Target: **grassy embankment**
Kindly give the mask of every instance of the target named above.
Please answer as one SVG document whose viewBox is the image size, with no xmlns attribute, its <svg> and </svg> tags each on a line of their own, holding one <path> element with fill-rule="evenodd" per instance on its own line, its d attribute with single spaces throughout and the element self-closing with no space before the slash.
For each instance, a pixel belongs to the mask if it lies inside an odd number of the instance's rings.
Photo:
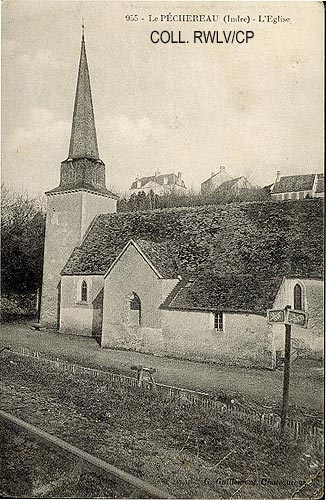
<svg viewBox="0 0 326 500">
<path fill-rule="evenodd" d="M 111 385 L 104 385 L 92 380 L 79 378 L 47 369 L 42 366 L 32 366 L 29 361 L 8 358 L 3 360 L 0 374 L 4 383 L 3 408 L 17 416 L 161 488 L 169 491 L 177 497 L 214 498 L 289 498 L 292 494 L 301 498 L 320 496 L 321 478 L 317 474 L 321 470 L 323 457 L 322 446 L 313 442 L 295 443 L 288 441 L 280 445 L 276 431 L 251 424 L 245 424 L 227 417 L 210 413 L 200 408 L 192 407 L 186 403 L 174 402 L 152 392 L 139 389 L 127 389 Z M 299 491 L 300 483 L 314 479 Z M 42 468 L 42 453 L 36 463 Z M 65 496 L 74 496 L 69 489 Z"/>
</svg>

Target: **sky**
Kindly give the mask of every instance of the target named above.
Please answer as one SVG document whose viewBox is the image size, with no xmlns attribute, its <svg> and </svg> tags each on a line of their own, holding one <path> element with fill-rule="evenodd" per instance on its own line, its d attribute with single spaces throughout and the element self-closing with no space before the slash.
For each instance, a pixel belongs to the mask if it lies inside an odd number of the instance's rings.
<svg viewBox="0 0 326 500">
<path fill-rule="evenodd" d="M 223 165 L 232 177 L 246 175 L 253 184 L 264 185 L 273 183 L 278 169 L 284 175 L 319 172 L 324 170 L 323 131 L 324 122 L 323 107 L 323 26 L 324 10 L 321 2 L 131 2 L 46 0 L 7 0 L 2 3 L 2 182 L 15 191 L 25 190 L 32 195 L 39 195 L 59 184 L 60 162 L 67 159 L 80 49 L 81 21 L 84 17 L 86 46 L 91 82 L 100 157 L 106 165 L 108 187 L 120 193 L 127 191 L 135 177 L 180 171 L 188 187 L 199 189 L 201 183 Z M 193 30 L 254 30 L 254 38 L 247 44 L 193 44 Z M 182 22 L 148 22 L 147 15 L 176 14 L 216 14 L 220 15 L 218 23 Z M 268 14 L 291 18 L 289 23 L 224 23 L 221 19 L 225 14 L 255 17 Z M 152 44 L 149 34 L 154 30 L 181 31 L 188 44 Z M 126 16 L 131 14 L 143 17 L 146 21 L 127 21 Z"/>
</svg>

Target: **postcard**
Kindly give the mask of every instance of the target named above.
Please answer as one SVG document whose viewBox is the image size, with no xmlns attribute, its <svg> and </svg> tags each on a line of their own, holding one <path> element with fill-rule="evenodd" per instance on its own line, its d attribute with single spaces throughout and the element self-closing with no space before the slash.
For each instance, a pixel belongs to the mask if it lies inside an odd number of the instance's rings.
<svg viewBox="0 0 326 500">
<path fill-rule="evenodd" d="M 324 209 L 324 7 L 321 2 L 199 1 L 134 1 L 12 0 L 2 2 L 2 333 L 0 345 L 2 386 L 0 495 L 6 498 L 204 498 L 245 499 L 322 498 L 323 474 Z"/>
</svg>

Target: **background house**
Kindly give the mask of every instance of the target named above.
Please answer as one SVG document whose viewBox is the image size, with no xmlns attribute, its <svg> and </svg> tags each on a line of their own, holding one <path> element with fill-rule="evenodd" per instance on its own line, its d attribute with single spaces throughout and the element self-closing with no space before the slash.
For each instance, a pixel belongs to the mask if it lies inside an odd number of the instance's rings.
<svg viewBox="0 0 326 500">
<path fill-rule="evenodd" d="M 208 179 L 201 183 L 201 194 L 206 195 L 213 193 L 220 185 L 227 181 L 232 180 L 232 176 L 228 173 L 226 171 L 224 166 L 220 166 L 219 171 L 218 173 L 211 172 L 211 176 Z"/>
<path fill-rule="evenodd" d="M 306 174 L 286 176 L 281 176 L 278 170 L 275 182 L 271 187 L 270 192 L 273 199 L 280 200 L 293 199 L 291 200 L 319 197 L 324 197 L 324 174 Z"/>
<path fill-rule="evenodd" d="M 182 178 L 181 172 L 176 173 L 161 174 L 160 172 L 156 172 L 154 176 L 143 177 L 139 178 L 137 177 L 131 186 L 128 193 L 128 197 L 132 196 L 132 194 L 137 194 L 143 191 L 147 195 L 151 190 L 156 195 L 162 195 L 166 194 L 175 193 L 180 194 L 187 193 L 187 189 L 184 181 Z"/>
<path fill-rule="evenodd" d="M 240 190 L 245 189 L 250 189 L 252 186 L 250 182 L 243 176 L 237 178 L 226 181 L 221 184 L 216 188 L 214 192 L 218 194 L 219 193 L 223 194 L 232 193 L 237 194 Z"/>
<path fill-rule="evenodd" d="M 219 172 L 216 173 L 212 172 L 210 178 L 205 181 L 201 184 L 201 195 L 208 195 L 214 193 L 226 194 L 229 193 L 236 193 L 240 191 L 238 190 L 252 188 L 251 183 L 243 176 L 238 177 L 234 178 L 226 171 L 224 166 L 221 166 Z"/>
</svg>

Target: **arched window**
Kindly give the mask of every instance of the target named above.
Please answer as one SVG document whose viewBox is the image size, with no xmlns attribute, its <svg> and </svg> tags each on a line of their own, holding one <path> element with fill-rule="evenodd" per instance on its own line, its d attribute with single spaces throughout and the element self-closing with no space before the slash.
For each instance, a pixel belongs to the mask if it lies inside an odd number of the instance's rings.
<svg viewBox="0 0 326 500">
<path fill-rule="evenodd" d="M 141 302 L 139 297 L 134 291 L 130 297 L 129 304 L 129 318 L 130 324 L 134 325 L 135 326 L 139 326 L 141 323 Z"/>
<path fill-rule="evenodd" d="M 303 310 L 303 295 L 302 288 L 300 284 L 296 284 L 294 288 L 294 309 L 297 310 Z"/>
<path fill-rule="evenodd" d="M 84 280 L 81 285 L 81 301 L 83 302 L 87 302 L 88 295 L 87 284 L 85 280 Z"/>
</svg>

